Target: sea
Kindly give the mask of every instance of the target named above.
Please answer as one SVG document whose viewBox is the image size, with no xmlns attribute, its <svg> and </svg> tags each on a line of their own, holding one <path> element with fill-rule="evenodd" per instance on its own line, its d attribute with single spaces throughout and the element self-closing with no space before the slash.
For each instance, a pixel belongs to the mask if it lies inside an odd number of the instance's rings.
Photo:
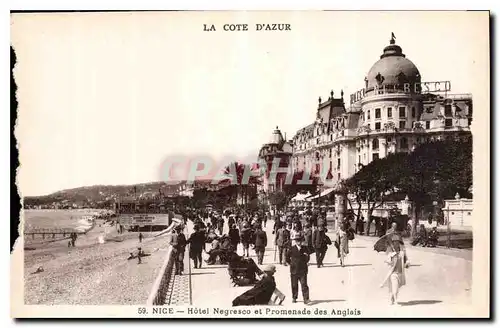
<svg viewBox="0 0 500 328">
<path fill-rule="evenodd" d="M 24 210 L 24 231 L 27 231 L 35 229 L 44 229 L 55 228 L 66 229 L 70 228 L 79 231 L 87 231 L 92 225 L 92 219 L 94 215 L 98 214 L 98 210 L 91 210 L 87 209 L 83 210 L 54 210 Z"/>
</svg>

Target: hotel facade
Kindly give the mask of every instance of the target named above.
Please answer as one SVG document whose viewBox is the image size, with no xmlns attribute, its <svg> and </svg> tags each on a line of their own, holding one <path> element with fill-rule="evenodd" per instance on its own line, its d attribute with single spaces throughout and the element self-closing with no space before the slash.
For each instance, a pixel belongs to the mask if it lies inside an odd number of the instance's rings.
<svg viewBox="0 0 500 328">
<path fill-rule="evenodd" d="M 420 144 L 434 140 L 449 139 L 463 139 L 471 137 L 470 126 L 472 122 L 472 94 L 450 94 L 452 84 L 448 81 L 424 82 L 416 65 L 406 57 L 401 47 L 396 44 L 393 36 L 382 54 L 369 70 L 364 80 L 364 88 L 348 97 L 348 103 L 344 99 L 344 92 L 340 91 L 340 97 L 336 99 L 333 91 L 325 102 L 319 97 L 315 120 L 310 124 L 298 130 L 291 141 L 292 149 L 289 161 L 294 172 L 303 171 L 318 173 L 320 164 L 328 163 L 328 176 L 332 178 L 334 184 L 352 176 L 364 165 L 395 152 L 411 152 Z M 341 196 L 335 195 L 335 205 L 337 216 L 342 215 L 347 202 Z M 326 194 L 335 190 L 324 186 L 322 192 Z"/>
</svg>

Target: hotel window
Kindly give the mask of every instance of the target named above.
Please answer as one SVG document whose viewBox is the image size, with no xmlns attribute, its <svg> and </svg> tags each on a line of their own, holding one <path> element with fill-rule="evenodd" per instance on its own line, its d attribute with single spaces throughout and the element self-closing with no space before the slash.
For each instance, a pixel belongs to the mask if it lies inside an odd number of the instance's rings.
<svg viewBox="0 0 500 328">
<path fill-rule="evenodd" d="M 330 147 L 329 152 L 329 156 L 331 159 L 332 155 L 332 150 Z"/>
<path fill-rule="evenodd" d="M 378 150 L 379 148 L 379 141 L 376 137 L 374 140 L 373 138 L 372 145 L 372 149 L 374 150 Z"/>
<path fill-rule="evenodd" d="M 401 138 L 401 149 L 408 149 L 408 141 L 406 137 L 402 137 L 404 138 Z"/>
<path fill-rule="evenodd" d="M 401 118 L 405 118 L 406 116 L 406 107 L 399 107 L 399 117 Z"/>
<path fill-rule="evenodd" d="M 330 141 L 333 141 L 333 135 L 330 135 Z"/>
<path fill-rule="evenodd" d="M 340 161 L 341 161 L 339 157 L 337 160 L 337 169 L 340 169 Z"/>
<path fill-rule="evenodd" d="M 373 160 L 378 160 L 379 158 L 379 154 L 377 153 L 373 153 L 372 157 L 373 155 Z"/>
<path fill-rule="evenodd" d="M 368 109 L 367 114 L 367 120 L 370 120 L 370 112 Z"/>
<path fill-rule="evenodd" d="M 338 180 L 342 179 L 341 178 L 341 175 L 339 171 L 338 176 Z"/>
<path fill-rule="evenodd" d="M 416 112 L 415 107 L 412 107 L 412 118 L 415 118 L 416 116 Z"/>
<path fill-rule="evenodd" d="M 468 118 L 468 125 L 470 126 L 472 122 L 472 118 Z"/>
<path fill-rule="evenodd" d="M 375 130 L 377 130 L 377 131 L 381 129 L 381 123 L 380 122 L 376 122 L 375 125 Z"/>
<path fill-rule="evenodd" d="M 452 127 L 453 123 L 452 124 L 452 119 L 445 119 L 445 127 Z"/>
<path fill-rule="evenodd" d="M 425 127 L 426 129 L 430 129 L 430 121 L 425 121 Z"/>
<path fill-rule="evenodd" d="M 392 138 L 390 137 L 387 138 L 387 143 L 391 143 L 392 142 Z"/>
<path fill-rule="evenodd" d="M 399 124 L 399 129 L 405 129 L 406 123 L 406 121 L 400 121 Z"/>
<path fill-rule="evenodd" d="M 387 116 L 388 118 L 392 118 L 392 109 L 393 108 L 389 107 L 387 109 Z"/>
<path fill-rule="evenodd" d="M 361 155 L 358 155 L 358 163 L 361 163 Z"/>
<path fill-rule="evenodd" d="M 452 116 L 452 106 L 450 105 L 445 105 L 445 116 Z"/>
<path fill-rule="evenodd" d="M 381 110 L 380 108 L 376 108 L 375 111 L 375 119 L 380 119 L 381 117 Z"/>
</svg>

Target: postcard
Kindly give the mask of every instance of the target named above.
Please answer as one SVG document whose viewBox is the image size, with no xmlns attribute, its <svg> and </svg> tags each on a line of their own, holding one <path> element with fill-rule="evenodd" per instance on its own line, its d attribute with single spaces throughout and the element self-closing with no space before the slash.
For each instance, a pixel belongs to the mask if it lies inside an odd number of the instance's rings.
<svg viewBox="0 0 500 328">
<path fill-rule="evenodd" d="M 11 316 L 17 318 L 326 318 L 488 318 L 490 314 L 490 149 L 490 19 L 488 11 L 162 11 L 126 12 L 11 13 L 11 50 L 14 57 L 12 72 L 16 87 L 17 119 L 14 130 L 18 151 L 17 186 L 21 201 L 19 235 L 11 256 Z"/>
</svg>

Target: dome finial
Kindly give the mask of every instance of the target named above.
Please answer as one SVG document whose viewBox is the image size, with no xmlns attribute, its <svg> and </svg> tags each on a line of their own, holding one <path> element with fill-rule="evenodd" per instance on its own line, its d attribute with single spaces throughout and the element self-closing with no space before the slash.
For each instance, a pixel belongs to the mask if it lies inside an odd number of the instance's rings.
<svg viewBox="0 0 500 328">
<path fill-rule="evenodd" d="M 321 104 L 321 97 L 319 97 L 318 100 L 319 104 Z"/>
<path fill-rule="evenodd" d="M 391 38 L 390 42 L 391 46 L 393 44 L 395 44 L 396 37 L 395 36 L 393 32 L 391 32 Z"/>
<path fill-rule="evenodd" d="M 330 93 L 330 94 L 333 100 L 333 98 L 334 93 L 332 89 Z"/>
<path fill-rule="evenodd" d="M 342 88 L 341 90 L 341 98 L 343 98 L 344 94 L 344 92 Z"/>
</svg>

